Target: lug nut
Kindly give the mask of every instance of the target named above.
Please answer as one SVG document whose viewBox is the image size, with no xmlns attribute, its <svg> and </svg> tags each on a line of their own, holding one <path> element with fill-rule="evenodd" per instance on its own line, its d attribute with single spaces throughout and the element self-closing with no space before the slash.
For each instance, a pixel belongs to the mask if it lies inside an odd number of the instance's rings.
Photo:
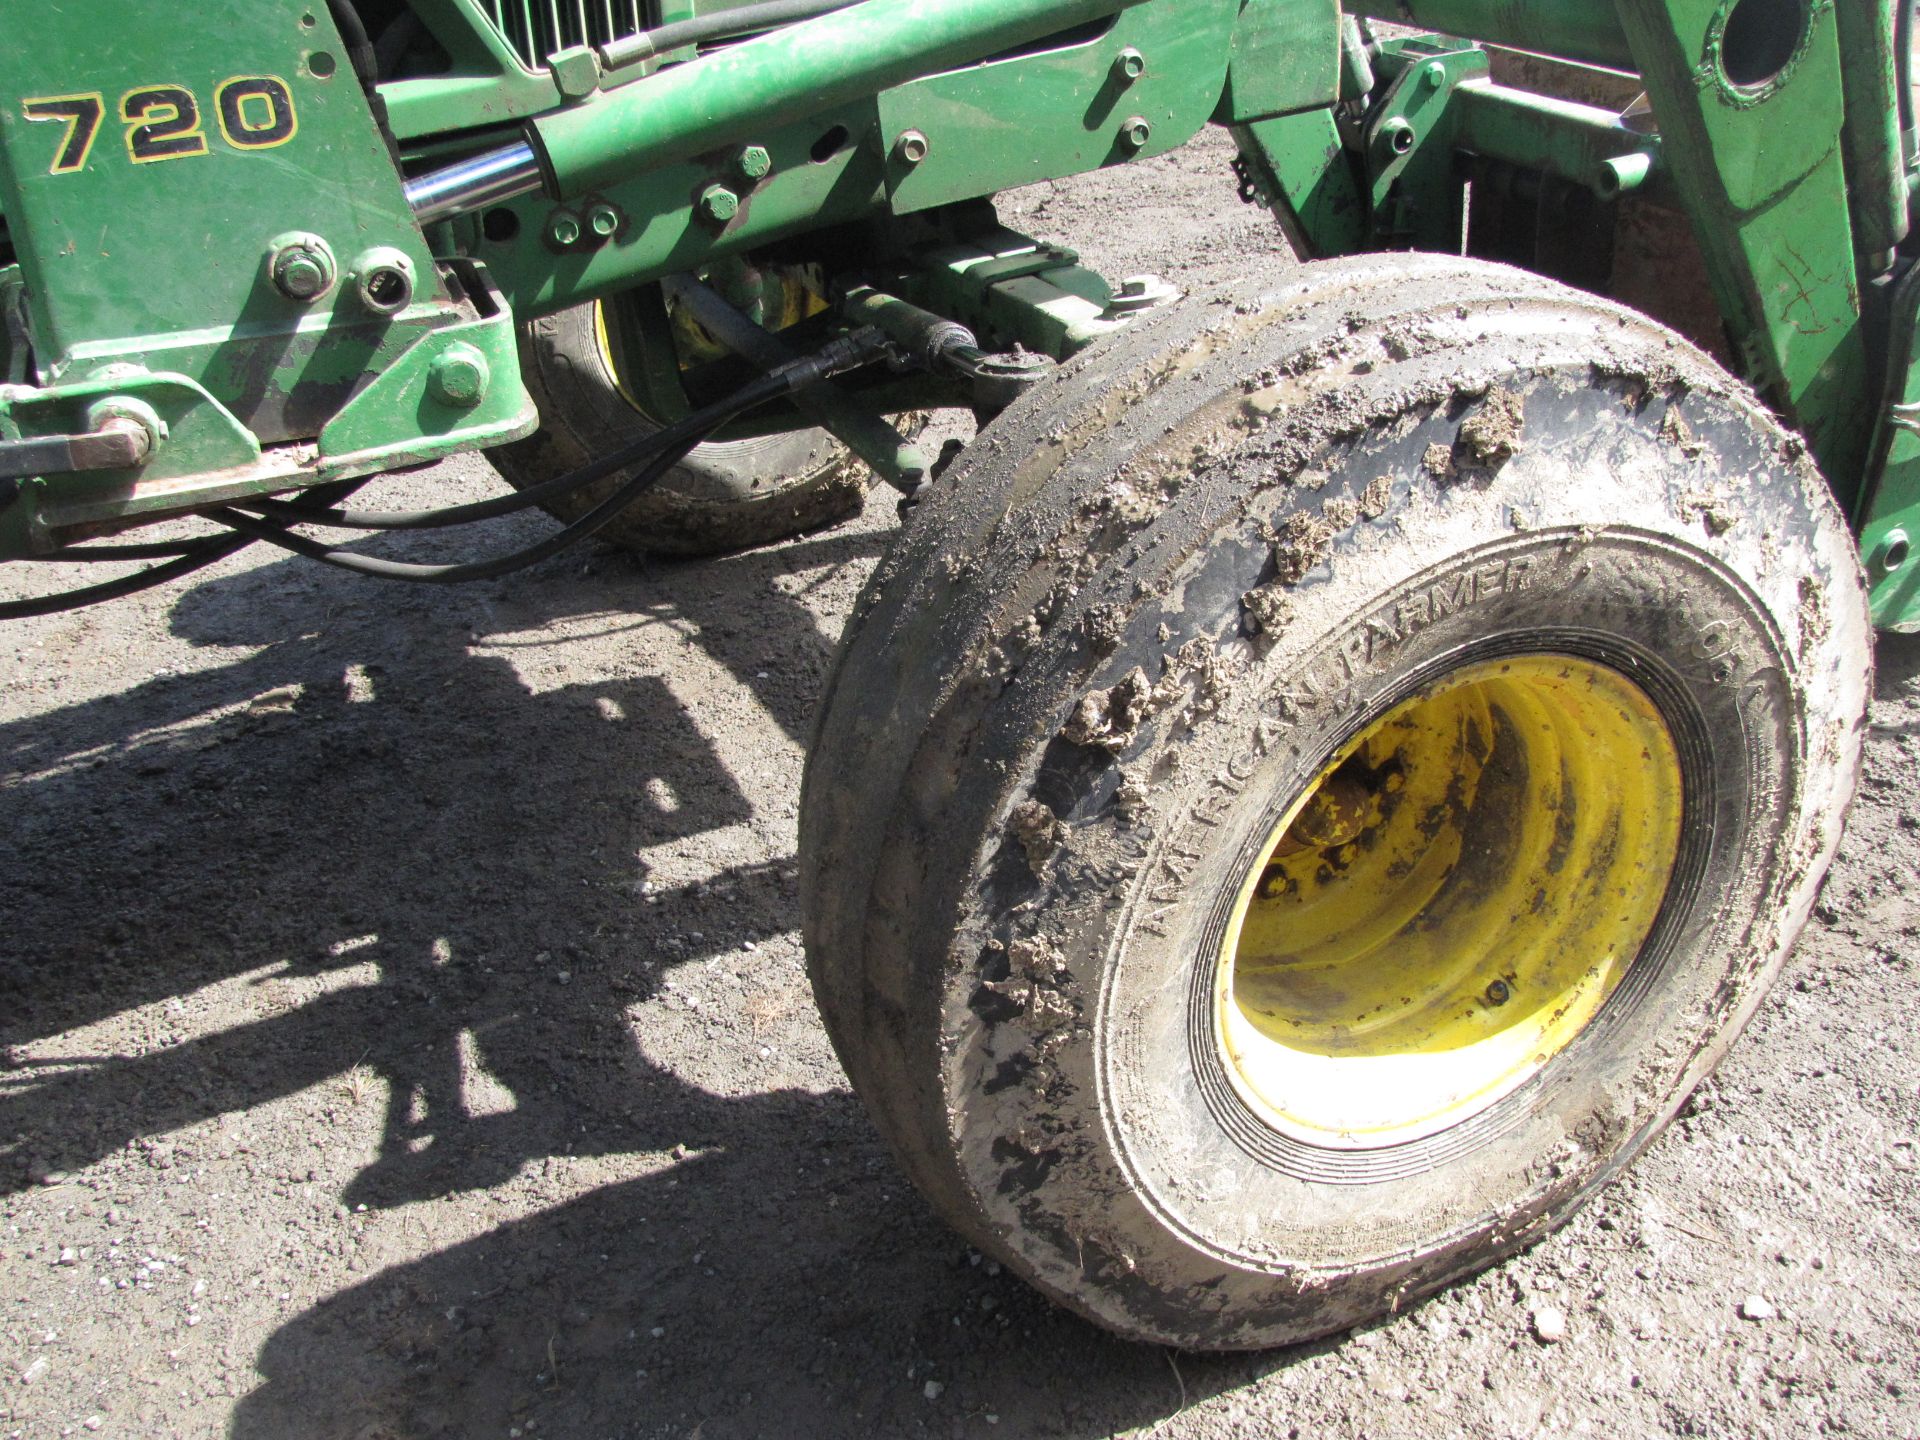
<svg viewBox="0 0 1920 1440">
<path fill-rule="evenodd" d="M 1504 1005 L 1511 997 L 1511 989 L 1505 981 L 1496 979 L 1488 985 L 1484 993 L 1486 999 L 1489 1004 L 1496 1007 Z"/>
<path fill-rule="evenodd" d="M 1133 116 L 1124 121 L 1120 131 L 1120 142 L 1129 150 L 1137 151 L 1145 147 L 1151 135 L 1151 124 L 1142 116 Z"/>
<path fill-rule="evenodd" d="M 898 136 L 894 145 L 894 155 L 903 165 L 916 166 L 926 159 L 930 149 L 930 143 L 925 135 L 917 130 L 909 129 Z"/>
<path fill-rule="evenodd" d="M 699 215 L 705 220 L 711 223 L 722 225 L 732 220 L 738 212 L 739 198 L 734 192 L 723 185 L 711 184 L 701 193 L 698 204 Z"/>
<path fill-rule="evenodd" d="M 769 153 L 763 146 L 749 145 L 742 149 L 737 158 L 736 167 L 741 176 L 750 183 L 763 179 L 771 173 L 772 161 Z"/>
</svg>

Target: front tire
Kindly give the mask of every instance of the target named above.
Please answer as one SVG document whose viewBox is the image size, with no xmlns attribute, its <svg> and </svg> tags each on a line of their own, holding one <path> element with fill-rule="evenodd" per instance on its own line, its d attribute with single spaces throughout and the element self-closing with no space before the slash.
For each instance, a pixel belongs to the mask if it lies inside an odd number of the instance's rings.
<svg viewBox="0 0 1920 1440">
<path fill-rule="evenodd" d="M 671 557 L 706 557 L 767 544 L 839 523 L 861 511 L 873 474 L 825 430 L 812 428 L 752 438 L 703 443 L 598 532 L 600 537 L 633 552 Z M 519 330 L 522 376 L 541 414 L 541 427 L 534 435 L 491 452 L 496 467 L 514 488 L 525 489 L 558 477 L 658 431 L 660 425 L 627 396 L 603 327 L 620 319 L 596 301 L 527 322 Z M 621 471 L 543 507 L 563 522 L 577 519 L 612 494 L 634 471 Z"/>
<path fill-rule="evenodd" d="M 1869 670 L 1864 588 L 1845 525 L 1799 445 L 1707 359 L 1643 318 L 1521 272 L 1444 257 L 1391 257 L 1310 265 L 1266 289 L 1180 306 L 1075 362 L 998 421 L 938 488 L 855 607 L 809 757 L 801 811 L 804 923 L 815 992 L 845 1067 L 908 1172 L 957 1227 L 1057 1299 L 1125 1335 L 1200 1349 L 1289 1344 L 1382 1314 L 1547 1233 L 1648 1143 L 1743 1027 L 1794 941 L 1831 857 L 1856 777 Z"/>
</svg>

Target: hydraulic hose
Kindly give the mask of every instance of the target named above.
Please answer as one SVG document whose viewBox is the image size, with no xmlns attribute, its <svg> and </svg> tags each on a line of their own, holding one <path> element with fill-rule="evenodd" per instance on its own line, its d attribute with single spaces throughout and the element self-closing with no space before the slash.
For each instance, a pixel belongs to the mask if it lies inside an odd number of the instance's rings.
<svg viewBox="0 0 1920 1440">
<path fill-rule="evenodd" d="M 608 42 L 597 51 L 604 68 L 611 70 L 634 65 L 670 50 L 741 36 L 812 18 L 857 4 L 861 0 L 766 0 L 671 23 Z"/>
<path fill-rule="evenodd" d="M 150 545 L 96 546 L 44 557 L 53 560 L 96 560 L 141 558 L 152 554 L 174 553 L 173 559 L 115 579 L 46 596 L 0 602 L 0 622 L 59 613 L 132 595 L 210 566 L 253 543 L 253 536 L 229 534 L 182 542 L 160 542 Z M 318 508 L 346 498 L 367 482 L 362 478 L 316 488 L 305 498 L 307 506 Z"/>
<path fill-rule="evenodd" d="M 420 528 L 428 523 L 461 523 L 444 517 L 463 510 L 465 520 L 524 507 L 544 492 L 565 493 L 607 476 L 647 454 L 654 457 L 643 472 L 622 484 L 608 498 L 558 532 L 525 549 L 477 561 L 443 564 L 419 564 L 365 556 L 293 534 L 282 524 L 226 507 L 209 515 L 245 535 L 320 562 L 380 578 L 442 585 L 497 577 L 535 564 L 585 539 L 609 523 L 722 425 L 767 402 L 869 362 L 885 352 L 887 344 L 878 331 L 867 329 L 845 337 L 762 376 L 728 397 L 658 432 L 534 490 L 441 511 L 393 512 L 379 519 L 411 523 L 366 525 L 370 515 L 350 512 L 308 513 L 292 518 L 324 525 L 352 521 L 341 528 Z"/>
</svg>

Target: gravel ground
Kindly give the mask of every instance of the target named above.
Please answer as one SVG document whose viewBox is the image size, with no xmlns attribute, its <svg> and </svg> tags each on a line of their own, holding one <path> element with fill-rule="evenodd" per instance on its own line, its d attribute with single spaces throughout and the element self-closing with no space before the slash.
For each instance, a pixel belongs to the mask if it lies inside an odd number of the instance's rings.
<svg viewBox="0 0 1920 1440">
<path fill-rule="evenodd" d="M 801 741 L 841 620 L 895 525 L 884 499 L 848 527 L 706 566 L 643 564 L 609 551 L 563 557 L 508 583 L 421 592 L 249 554 L 189 587 L 0 631 L 0 804 L 6 920 L 0 943 L 0 1437 L 228 1435 L 246 1440 L 471 1437 L 1502 1435 L 1920 1435 L 1920 1067 L 1913 1050 L 1920 812 L 1920 641 L 1883 638 L 1865 784 L 1840 861 L 1785 979 L 1720 1074 L 1625 1182 L 1540 1247 L 1383 1325 L 1285 1353 L 1205 1359 L 1123 1344 L 1061 1313 L 959 1243 L 900 1180 L 843 1080 L 810 1005 L 798 941 L 793 852 Z M 1193 284 L 1283 262 L 1271 227 L 1236 204 L 1217 140 L 1113 179 L 1036 187 L 1008 200 L 1009 220 L 1078 245 L 1111 274 L 1157 269 Z M 471 459 L 392 484 L 400 503 L 477 496 L 499 483 Z M 544 529 L 534 520 L 497 524 L 476 543 L 491 551 Z M 4 577 L 7 595 L 55 582 L 40 571 Z"/>
</svg>

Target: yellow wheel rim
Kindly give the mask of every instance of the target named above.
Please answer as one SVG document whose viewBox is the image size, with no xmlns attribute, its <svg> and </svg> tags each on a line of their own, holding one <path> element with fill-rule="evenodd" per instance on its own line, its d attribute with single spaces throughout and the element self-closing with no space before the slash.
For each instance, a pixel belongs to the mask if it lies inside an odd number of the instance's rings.
<svg viewBox="0 0 1920 1440">
<path fill-rule="evenodd" d="M 1522 1086 L 1580 1034 L 1629 972 L 1653 927 L 1673 873 L 1682 824 L 1682 773 L 1673 737 L 1645 692 L 1615 669 L 1570 656 L 1536 655 L 1471 664 L 1405 701 L 1350 740 L 1286 811 L 1241 886 L 1219 957 L 1216 1005 L 1220 1046 L 1240 1095 L 1276 1130 L 1318 1146 L 1360 1150 L 1414 1141 L 1460 1124 Z"/>
<path fill-rule="evenodd" d="M 771 311 L 761 321 L 770 331 L 779 332 L 830 308 L 825 300 L 809 288 L 801 271 L 785 268 L 779 272 L 779 282 Z M 674 306 L 668 307 L 677 368 L 683 372 L 733 353 L 714 339 L 697 322 Z M 607 301 L 597 299 L 591 302 L 594 336 L 601 361 L 618 394 L 631 408 L 661 424 L 630 388 L 619 359 L 610 324 Z"/>
</svg>

